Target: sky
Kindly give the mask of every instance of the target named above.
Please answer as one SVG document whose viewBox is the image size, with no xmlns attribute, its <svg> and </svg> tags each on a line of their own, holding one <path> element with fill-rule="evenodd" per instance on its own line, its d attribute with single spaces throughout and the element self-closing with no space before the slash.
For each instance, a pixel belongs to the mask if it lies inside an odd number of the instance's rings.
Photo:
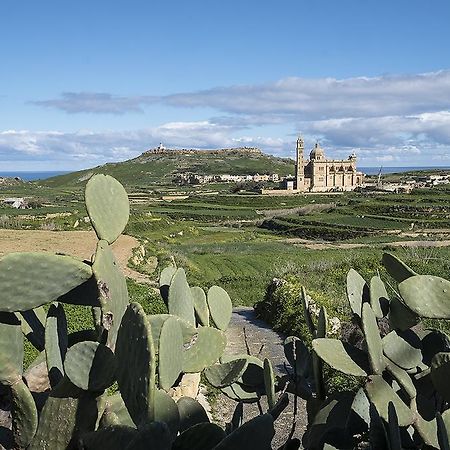
<svg viewBox="0 0 450 450">
<path fill-rule="evenodd" d="M 219 148 L 255 146 L 272 155 L 294 157 L 296 138 L 301 132 L 308 152 L 318 140 L 329 158 L 345 158 L 354 151 L 360 166 L 450 166 L 450 0 L 226 0 L 177 0 L 162 2 L 143 0 L 82 0 L 72 1 L 0 0 L 0 171 L 76 170 L 131 158 L 161 143 L 170 148 Z"/>
</svg>

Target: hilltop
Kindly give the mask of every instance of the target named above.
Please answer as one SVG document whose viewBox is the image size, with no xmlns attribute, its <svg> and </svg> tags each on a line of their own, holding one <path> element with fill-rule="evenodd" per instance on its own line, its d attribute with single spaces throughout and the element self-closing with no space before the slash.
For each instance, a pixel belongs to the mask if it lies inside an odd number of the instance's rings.
<svg viewBox="0 0 450 450">
<path fill-rule="evenodd" d="M 266 154 L 256 148 L 245 147 L 235 148 L 206 150 L 190 149 L 164 149 L 160 147 L 143 152 L 140 156 L 123 162 L 109 163 L 97 167 L 50 178 L 38 183 L 51 187 L 84 185 L 88 178 L 94 173 L 108 174 L 116 178 L 126 186 L 140 186 L 171 185 L 173 177 L 179 172 L 190 172 L 203 175 L 226 174 L 236 175 L 253 174 L 266 174 L 277 173 L 282 176 L 294 173 L 294 161 L 286 158 L 281 158 Z"/>
</svg>

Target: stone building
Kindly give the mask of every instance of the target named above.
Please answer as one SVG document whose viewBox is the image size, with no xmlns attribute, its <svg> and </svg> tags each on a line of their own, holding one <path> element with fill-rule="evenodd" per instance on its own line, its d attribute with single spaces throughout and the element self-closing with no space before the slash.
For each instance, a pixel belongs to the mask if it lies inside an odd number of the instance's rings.
<svg viewBox="0 0 450 450">
<path fill-rule="evenodd" d="M 304 155 L 304 140 L 299 136 L 296 146 L 296 167 L 294 184 L 293 189 L 298 192 L 316 192 L 339 191 L 350 191 L 363 183 L 363 174 L 356 169 L 356 156 L 354 153 L 349 156 L 347 160 L 337 160 L 327 159 L 323 150 L 317 142 L 309 154 L 309 160 L 305 160 Z M 288 190 L 290 186 L 286 184 Z"/>
</svg>

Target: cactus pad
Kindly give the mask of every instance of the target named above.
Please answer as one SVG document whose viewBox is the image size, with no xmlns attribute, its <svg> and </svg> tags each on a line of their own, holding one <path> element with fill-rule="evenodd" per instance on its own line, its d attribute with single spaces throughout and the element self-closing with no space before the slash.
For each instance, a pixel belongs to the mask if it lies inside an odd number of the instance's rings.
<svg viewBox="0 0 450 450">
<path fill-rule="evenodd" d="M 429 275 L 415 275 L 401 282 L 398 286 L 399 291 L 406 305 L 414 312 L 422 317 L 429 318 L 437 318 L 450 319 L 450 282 L 440 277 Z"/>
<path fill-rule="evenodd" d="M 384 253 L 382 257 L 382 262 L 387 271 L 393 279 L 399 283 L 403 281 L 412 276 L 418 275 L 412 269 L 395 256 L 390 253 Z"/>
<path fill-rule="evenodd" d="M 95 391 L 101 391 L 111 386 L 115 380 L 116 366 L 115 358 L 113 352 L 107 347 L 97 342 L 86 341 L 75 344 L 68 350 L 64 364 L 66 375 L 74 385 L 84 390 Z"/>
<path fill-rule="evenodd" d="M 385 355 L 398 366 L 406 370 L 415 368 L 421 365 L 422 359 L 421 343 L 419 338 L 413 331 L 409 330 L 404 332 L 400 332 L 392 331 L 382 338 L 383 346 L 383 350 Z"/>
<path fill-rule="evenodd" d="M 275 433 L 272 416 L 269 414 L 265 414 L 256 417 L 245 423 L 222 440 L 214 449 L 217 450 L 247 450 L 252 448 L 257 449 L 269 449 L 271 446 L 271 442 Z"/>
<path fill-rule="evenodd" d="M 95 259 L 93 265 L 93 270 L 97 283 L 99 294 L 99 300 L 102 312 L 102 325 L 108 331 L 107 344 L 112 350 L 114 350 L 118 329 L 120 325 L 122 317 L 129 302 L 126 281 L 124 276 L 117 265 L 112 251 L 106 240 L 98 241 Z"/>
<path fill-rule="evenodd" d="M 197 330 L 194 326 L 177 316 L 169 314 L 153 314 L 151 315 L 147 315 L 147 317 L 151 326 L 152 335 L 156 352 L 159 351 L 159 340 L 162 326 L 165 321 L 169 318 L 175 318 L 178 322 L 181 328 L 183 337 L 183 344 L 190 344 L 193 338 L 197 334 Z"/>
<path fill-rule="evenodd" d="M 173 443 L 172 450 L 208 450 L 215 449 L 217 444 L 219 444 L 226 436 L 225 432 L 217 425 L 213 423 L 198 423 L 180 434 Z"/>
<path fill-rule="evenodd" d="M 383 282 L 379 276 L 373 276 L 370 281 L 370 303 L 373 310 L 377 318 L 381 318 L 384 316 L 384 312 L 387 308 L 389 303 L 389 298 L 387 293 L 386 288 Z"/>
<path fill-rule="evenodd" d="M 204 373 L 206 377 L 210 384 L 217 388 L 224 387 L 236 382 L 242 376 L 246 369 L 248 363 L 246 358 L 238 358 L 228 362 L 220 364 L 213 365 L 207 368 Z"/>
<path fill-rule="evenodd" d="M 1 349 L 0 356 L 0 383 L 5 384 L 10 384 L 14 383 L 21 378 L 22 374 L 23 358 L 24 353 L 23 338 L 19 319 L 13 313 L 0 313 L 0 345 Z"/>
<path fill-rule="evenodd" d="M 187 321 L 187 322 L 195 326 L 194 305 L 194 300 L 189 286 L 186 279 L 186 275 L 184 269 L 180 268 L 176 270 L 176 271 L 173 277 L 169 288 L 168 299 L 168 305 L 169 313 L 176 315 Z"/>
<path fill-rule="evenodd" d="M 374 405 L 379 414 L 384 420 L 388 421 L 388 406 L 391 401 L 393 403 L 397 413 L 399 426 L 407 426 L 411 424 L 414 419 L 411 411 L 386 381 L 380 375 L 371 375 L 365 387 L 368 398 Z"/>
<path fill-rule="evenodd" d="M 177 435 L 180 425 L 180 416 L 178 408 L 175 402 L 165 391 L 161 390 L 155 390 L 155 416 L 154 420 L 156 421 L 165 423 L 168 427 L 172 436 L 174 437 Z"/>
<path fill-rule="evenodd" d="M 312 341 L 312 346 L 314 350 L 321 359 L 335 369 L 349 375 L 360 376 L 367 376 L 368 370 L 368 363 L 367 354 L 359 349 L 348 344 L 344 343 L 337 339 L 319 338 Z"/>
<path fill-rule="evenodd" d="M 364 303 L 362 309 L 362 326 L 366 340 L 370 363 L 374 374 L 381 375 L 386 366 L 386 363 L 383 354 L 383 348 L 382 341 L 378 327 L 377 321 L 374 313 L 369 303 Z"/>
<path fill-rule="evenodd" d="M 168 294 L 171 281 L 177 269 L 175 266 L 169 265 L 161 271 L 160 277 L 159 280 L 159 286 L 160 294 L 163 300 L 166 304 L 167 306 L 168 302 Z"/>
<path fill-rule="evenodd" d="M 208 415 L 202 405 L 197 401 L 192 398 L 188 397 L 181 397 L 177 402 L 177 406 L 179 411 L 180 419 L 180 433 L 195 425 L 199 423 L 208 423 L 209 421 Z"/>
<path fill-rule="evenodd" d="M 50 306 L 47 315 L 45 333 L 45 351 L 50 383 L 53 387 L 57 385 L 60 382 L 64 375 L 64 365 L 63 365 L 68 346 L 67 323 L 65 312 L 62 304 L 55 303 Z"/>
<path fill-rule="evenodd" d="M 118 333 L 115 353 L 117 364 L 117 379 L 122 397 L 131 417 L 136 425 L 154 419 L 155 368 L 155 355 L 149 321 L 141 305 L 136 303 L 131 303 L 127 308 L 122 320 Z"/>
<path fill-rule="evenodd" d="M 350 269 L 347 275 L 347 296 L 353 313 L 361 317 L 362 307 L 362 303 L 368 299 L 368 287 L 364 279 L 358 272 L 353 269 Z"/>
<path fill-rule="evenodd" d="M 304 287 L 302 285 L 301 287 L 301 292 L 300 297 L 302 305 L 304 318 L 307 326 L 312 337 L 315 338 L 316 329 L 309 308 L 309 301 L 308 296 Z"/>
<path fill-rule="evenodd" d="M 204 291 L 201 287 L 196 286 L 191 288 L 191 290 L 194 302 L 194 307 L 195 313 L 199 322 L 203 326 L 210 326 L 210 320 L 207 299 L 206 295 Z"/>
<path fill-rule="evenodd" d="M 12 428 L 15 445 L 18 448 L 26 448 L 30 443 L 36 432 L 38 421 L 38 416 L 36 406 L 32 395 L 28 388 L 22 380 L 19 381 L 11 385 L 12 399 Z"/>
<path fill-rule="evenodd" d="M 212 365 L 221 357 L 226 345 L 226 337 L 224 332 L 210 327 L 200 327 L 195 341 L 188 349 L 184 351 L 183 362 L 183 372 L 191 373 L 200 372 Z"/>
<path fill-rule="evenodd" d="M 169 317 L 162 325 L 159 340 L 158 362 L 159 384 L 162 389 L 169 390 L 174 384 L 178 378 L 181 372 L 183 363 L 183 337 L 180 325 L 175 317 Z"/>
<path fill-rule="evenodd" d="M 85 196 L 86 208 L 92 224 L 97 235 L 100 240 L 105 240 L 111 244 L 119 237 L 124 230 L 129 218 L 129 202 L 127 194 L 120 182 L 108 175 L 96 174 L 86 183 Z"/>
<path fill-rule="evenodd" d="M 269 409 L 274 408 L 276 403 L 275 390 L 275 377 L 272 365 L 266 357 L 263 362 L 264 366 L 264 377 L 265 391 L 267 396 L 267 400 Z"/>
<path fill-rule="evenodd" d="M 208 290 L 207 297 L 207 301 L 210 313 L 211 318 L 218 329 L 225 331 L 227 328 L 231 318 L 232 312 L 232 303 L 230 298 L 227 292 L 222 288 L 218 286 L 213 286 Z"/>
<path fill-rule="evenodd" d="M 80 440 L 80 445 L 83 450 L 97 450 L 100 448 L 111 450 L 123 450 L 127 448 L 127 446 L 138 433 L 136 429 L 124 425 L 118 424 L 100 429 L 94 432 L 85 433 Z"/>
<path fill-rule="evenodd" d="M 0 311 L 13 312 L 30 310 L 53 301 L 87 280 L 92 276 L 92 271 L 90 266 L 69 256 L 55 255 L 44 253 L 12 253 L 0 258 L 0 289 L 2 295 L 9 300 L 0 304 Z"/>
<path fill-rule="evenodd" d="M 395 297 L 391 299 L 389 306 L 389 313 L 388 317 L 391 328 L 394 328 L 403 331 L 408 329 L 420 322 L 420 317 L 412 311 L 397 298 Z"/>
</svg>

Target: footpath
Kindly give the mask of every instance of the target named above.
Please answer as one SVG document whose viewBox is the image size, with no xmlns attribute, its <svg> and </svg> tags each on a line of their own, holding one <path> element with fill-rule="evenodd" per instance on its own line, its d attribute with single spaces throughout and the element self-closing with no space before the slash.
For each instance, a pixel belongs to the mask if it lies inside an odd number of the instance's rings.
<svg viewBox="0 0 450 450">
<path fill-rule="evenodd" d="M 285 360 L 283 345 L 284 336 L 272 330 L 269 325 L 257 318 L 254 309 L 250 307 L 234 308 L 230 324 L 227 331 L 227 354 L 243 354 L 247 353 L 246 341 L 251 354 L 263 359 L 267 356 L 271 361 L 276 375 L 281 375 L 285 374 L 284 364 Z M 276 449 L 284 444 L 291 430 L 294 408 L 293 395 L 289 395 L 290 403 L 275 423 L 276 434 L 272 443 L 273 448 Z M 215 421 L 221 426 L 230 421 L 237 403 L 221 393 L 213 406 L 213 413 Z M 306 412 L 306 404 L 304 400 L 298 398 L 297 422 L 294 437 L 301 438 L 307 426 Z M 244 422 L 259 414 L 258 404 L 244 404 Z M 267 409 L 266 402 L 261 401 L 263 410 Z"/>
</svg>

